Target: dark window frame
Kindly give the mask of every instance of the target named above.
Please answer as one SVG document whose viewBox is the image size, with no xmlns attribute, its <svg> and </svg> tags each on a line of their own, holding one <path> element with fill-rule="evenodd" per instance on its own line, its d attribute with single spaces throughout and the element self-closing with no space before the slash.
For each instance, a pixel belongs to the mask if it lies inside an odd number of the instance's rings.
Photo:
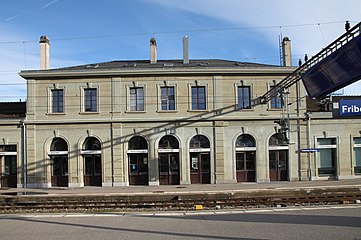
<svg viewBox="0 0 361 240">
<path fill-rule="evenodd" d="M 275 96 L 270 99 L 270 109 L 282 109 L 284 104 L 283 105 L 283 101 L 282 97 L 278 95 L 279 96 Z M 270 86 L 270 90 L 271 89 L 275 86 Z"/>
<path fill-rule="evenodd" d="M 194 110 L 207 110 L 207 96 L 206 87 L 204 86 L 192 86 L 191 89 L 191 109 Z"/>
<path fill-rule="evenodd" d="M 238 109 L 251 109 L 251 86 L 237 86 L 237 97 L 238 97 L 237 101 L 237 105 Z"/>
<path fill-rule="evenodd" d="M 162 112 L 163 111 L 172 111 L 176 110 L 175 93 L 175 87 L 173 86 L 164 86 L 160 87 L 160 93 L 161 97 L 160 102 Z"/>
<path fill-rule="evenodd" d="M 145 94 L 144 87 L 131 87 L 129 90 L 129 97 L 130 95 L 129 102 L 129 110 L 132 111 L 145 111 Z"/>
<path fill-rule="evenodd" d="M 52 113 L 64 113 L 64 90 L 62 89 L 53 89 L 51 90 L 52 96 Z"/>
<path fill-rule="evenodd" d="M 85 88 L 84 91 L 84 111 L 87 112 L 98 112 L 98 89 L 96 88 Z"/>
</svg>

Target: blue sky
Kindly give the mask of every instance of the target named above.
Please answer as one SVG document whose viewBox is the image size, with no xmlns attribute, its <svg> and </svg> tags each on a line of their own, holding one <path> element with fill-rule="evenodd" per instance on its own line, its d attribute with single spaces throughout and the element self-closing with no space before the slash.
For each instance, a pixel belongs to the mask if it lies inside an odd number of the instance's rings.
<svg viewBox="0 0 361 240">
<path fill-rule="evenodd" d="M 0 83 L 4 94 L 0 95 L 0 101 L 17 101 L 26 98 L 25 80 L 18 76 L 18 72 L 25 69 L 39 69 L 39 37 L 46 34 L 51 41 L 50 67 L 54 68 L 91 63 L 119 60 L 149 59 L 149 39 L 154 36 L 158 41 L 158 59 L 182 59 L 182 36 L 187 35 L 190 40 L 190 59 L 204 59 L 211 58 L 263 63 L 278 65 L 280 61 L 278 43 L 280 34 L 291 39 L 294 64 L 306 54 L 312 56 L 344 32 L 344 21 L 349 20 L 352 25 L 360 21 L 361 0 L 188 0 L 41 0 L 1 0 L 0 5 Z M 360 92 L 359 87 L 350 87 L 344 92 L 351 95 Z"/>
</svg>

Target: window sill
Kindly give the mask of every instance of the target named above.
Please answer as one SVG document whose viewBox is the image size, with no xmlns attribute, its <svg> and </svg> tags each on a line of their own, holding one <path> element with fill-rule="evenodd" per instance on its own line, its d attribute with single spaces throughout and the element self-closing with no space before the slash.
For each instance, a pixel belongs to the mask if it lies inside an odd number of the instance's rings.
<svg viewBox="0 0 361 240">
<path fill-rule="evenodd" d="M 100 112 L 81 112 L 78 114 L 83 115 L 93 115 L 100 114 Z"/>
<path fill-rule="evenodd" d="M 146 111 L 125 111 L 125 113 L 129 113 L 132 114 L 135 113 L 133 114 L 142 113 L 146 113 Z"/>
<path fill-rule="evenodd" d="M 46 113 L 46 115 L 66 115 L 66 113 L 64 112 L 55 113 L 49 112 L 51 113 Z"/>
<path fill-rule="evenodd" d="M 186 110 L 189 112 L 209 112 L 211 111 L 207 109 L 205 110 Z"/>
<path fill-rule="evenodd" d="M 176 113 L 179 111 L 177 110 L 159 110 L 156 112 L 161 113 Z"/>
</svg>

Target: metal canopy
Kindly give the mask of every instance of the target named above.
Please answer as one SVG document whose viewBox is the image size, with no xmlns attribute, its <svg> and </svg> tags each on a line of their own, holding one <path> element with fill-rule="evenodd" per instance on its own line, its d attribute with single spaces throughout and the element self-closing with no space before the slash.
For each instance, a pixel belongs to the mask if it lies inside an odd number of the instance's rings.
<svg viewBox="0 0 361 240">
<path fill-rule="evenodd" d="M 253 101 L 252 105 L 265 104 L 273 98 L 283 93 L 285 89 L 287 89 L 298 81 L 302 79 L 309 96 L 319 98 L 323 97 L 330 93 L 339 89 L 360 79 L 361 75 L 361 22 L 360 22 L 314 56 L 277 84 L 276 84 L 267 92 Z"/>
</svg>

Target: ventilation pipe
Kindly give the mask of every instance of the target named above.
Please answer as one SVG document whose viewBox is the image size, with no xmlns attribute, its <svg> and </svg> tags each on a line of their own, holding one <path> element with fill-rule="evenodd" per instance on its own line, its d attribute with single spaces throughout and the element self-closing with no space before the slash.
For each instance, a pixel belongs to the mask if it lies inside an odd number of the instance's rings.
<svg viewBox="0 0 361 240">
<path fill-rule="evenodd" d="M 41 36 L 40 39 L 39 44 L 40 42 L 40 69 L 43 70 L 49 69 L 50 63 L 50 44 L 49 40 L 47 36 Z"/>
<path fill-rule="evenodd" d="M 284 37 L 282 43 L 282 51 L 283 57 L 282 55 L 283 61 L 283 66 L 292 66 L 291 46 L 291 41 L 288 37 Z"/>
<path fill-rule="evenodd" d="M 156 40 L 153 36 L 150 40 L 150 63 L 153 64 L 157 63 L 157 47 Z"/>
<path fill-rule="evenodd" d="M 188 36 L 184 36 L 183 39 L 183 64 L 189 64 L 189 40 Z"/>
</svg>

